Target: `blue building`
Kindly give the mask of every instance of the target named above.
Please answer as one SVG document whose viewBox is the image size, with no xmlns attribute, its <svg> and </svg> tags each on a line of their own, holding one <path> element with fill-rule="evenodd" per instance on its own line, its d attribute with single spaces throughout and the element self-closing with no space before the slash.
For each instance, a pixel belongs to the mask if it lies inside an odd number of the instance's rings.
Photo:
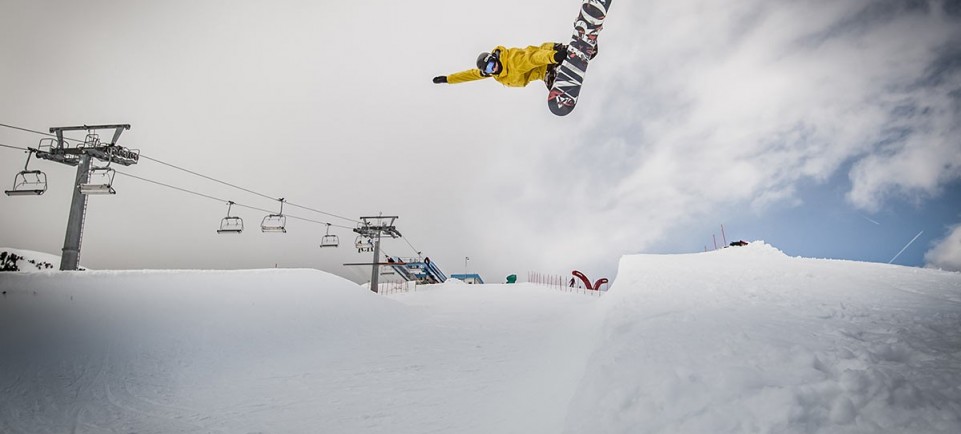
<svg viewBox="0 0 961 434">
<path fill-rule="evenodd" d="M 383 265 L 388 265 L 406 281 L 416 281 L 420 283 L 442 283 L 446 281 L 447 277 L 440 269 L 438 265 L 426 258 L 422 259 L 391 257 L 388 264 Z"/>
</svg>

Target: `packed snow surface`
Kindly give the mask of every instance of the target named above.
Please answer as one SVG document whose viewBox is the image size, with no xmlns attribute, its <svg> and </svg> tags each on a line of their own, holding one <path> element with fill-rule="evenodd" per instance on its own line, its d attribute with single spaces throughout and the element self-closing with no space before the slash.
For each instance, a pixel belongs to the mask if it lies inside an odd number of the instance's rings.
<svg viewBox="0 0 961 434">
<path fill-rule="evenodd" d="M 459 433 L 820 432 L 961 432 L 961 274 L 878 264 L 792 258 L 760 242 L 744 247 L 689 255 L 640 255 L 623 257 L 612 289 L 601 297 L 530 285 L 467 285 L 459 282 L 421 287 L 415 292 L 379 296 L 338 277 L 315 270 L 74 272 L 2 273 L 0 279 L 0 433 L 144 433 L 455 432 Z"/>
</svg>

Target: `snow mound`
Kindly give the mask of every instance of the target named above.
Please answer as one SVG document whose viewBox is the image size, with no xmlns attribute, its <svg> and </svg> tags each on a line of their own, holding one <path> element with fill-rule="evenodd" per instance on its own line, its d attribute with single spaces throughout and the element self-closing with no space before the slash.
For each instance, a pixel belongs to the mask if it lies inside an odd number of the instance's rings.
<svg viewBox="0 0 961 434">
<path fill-rule="evenodd" d="M 571 295 L 529 285 L 484 285 L 433 285 L 433 290 L 382 296 L 328 273 L 310 270 L 261 270 L 253 271 L 147 271 L 63 273 L 6 273 L 0 279 L 0 390 L 0 433 L 204 432 L 467 433 L 561 431 L 565 409 L 582 371 L 581 358 L 568 355 L 586 353 L 575 315 L 598 298 Z"/>
<path fill-rule="evenodd" d="M 621 258 L 617 280 L 602 298 L 531 285 L 469 285 L 453 281 L 380 296 L 336 276 L 313 270 L 0 273 L 0 433 L 90 432 L 334 432 L 583 433 L 823 432 L 838 433 L 961 433 L 961 274 L 888 265 L 789 257 L 763 241 L 744 246 L 688 255 L 638 255 Z"/>
<path fill-rule="evenodd" d="M 252 271 L 88 271 L 80 273 L 6 273 L 0 277 L 0 349 L 0 391 L 0 432 L 208 432 L 198 420 L 204 417 L 222 421 L 231 415 L 257 410 L 256 397 L 263 394 L 278 397 L 270 378 L 292 376 L 291 381 L 282 382 L 290 399 L 302 399 L 306 392 L 297 386 L 314 363 L 342 373 L 350 368 L 329 362 L 340 353 L 357 353 L 352 337 L 377 334 L 387 324 L 410 321 L 402 306 L 339 277 L 313 270 L 260 270 Z M 251 426 L 233 426 L 228 423 L 216 431 L 247 432 L 258 430 Z M 213 403 L 228 403 L 235 408 L 218 407 Z"/>
<path fill-rule="evenodd" d="M 602 302 L 605 311 L 595 351 L 588 360 L 589 369 L 570 408 L 568 432 L 639 432 L 668 433 L 748 432 L 961 432 L 961 275 L 890 265 L 792 258 L 761 242 L 746 246 L 689 255 L 639 255 L 622 257 L 616 282 Z"/>
</svg>

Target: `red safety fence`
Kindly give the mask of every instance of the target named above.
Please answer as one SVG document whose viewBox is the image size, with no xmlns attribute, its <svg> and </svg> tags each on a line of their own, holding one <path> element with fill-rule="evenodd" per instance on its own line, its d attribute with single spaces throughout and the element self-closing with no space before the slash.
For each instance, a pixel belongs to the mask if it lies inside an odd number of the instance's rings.
<svg viewBox="0 0 961 434">
<path fill-rule="evenodd" d="M 601 291 L 586 287 L 583 281 L 579 281 L 573 277 L 569 279 L 564 276 L 554 274 L 535 272 L 528 272 L 528 282 L 534 284 L 548 287 L 559 291 L 601 296 L 605 291 Z M 603 285 L 607 283 L 607 279 L 601 279 L 597 282 Z"/>
</svg>

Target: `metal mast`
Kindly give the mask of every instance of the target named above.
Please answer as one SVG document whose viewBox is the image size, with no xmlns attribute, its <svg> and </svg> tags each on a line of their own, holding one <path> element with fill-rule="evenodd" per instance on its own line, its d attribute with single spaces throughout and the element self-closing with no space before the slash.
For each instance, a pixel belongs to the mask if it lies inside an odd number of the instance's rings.
<svg viewBox="0 0 961 434">
<path fill-rule="evenodd" d="M 394 221 L 400 217 L 395 216 L 370 216 L 366 217 L 360 217 L 362 224 L 357 228 L 353 229 L 354 232 L 373 241 L 373 253 L 370 290 L 376 293 L 379 291 L 379 265 L 380 243 L 382 236 L 388 236 L 392 238 L 398 238 L 402 236 L 394 225 Z"/>
<path fill-rule="evenodd" d="M 42 148 L 36 152 L 36 157 L 78 167 L 74 185 L 71 207 L 69 212 L 60 270 L 71 271 L 78 270 L 87 199 L 87 195 L 80 188 L 89 181 L 91 157 L 107 162 L 128 166 L 135 164 L 139 161 L 139 150 L 132 150 L 116 144 L 122 132 L 130 129 L 130 124 L 119 124 L 115 125 L 105 125 L 61 127 L 50 128 L 50 133 L 56 134 L 56 141 L 46 149 Z M 66 142 L 63 135 L 64 131 L 87 131 L 88 135 L 82 144 L 72 146 Z M 111 141 L 103 144 L 94 130 L 114 130 Z"/>
</svg>

